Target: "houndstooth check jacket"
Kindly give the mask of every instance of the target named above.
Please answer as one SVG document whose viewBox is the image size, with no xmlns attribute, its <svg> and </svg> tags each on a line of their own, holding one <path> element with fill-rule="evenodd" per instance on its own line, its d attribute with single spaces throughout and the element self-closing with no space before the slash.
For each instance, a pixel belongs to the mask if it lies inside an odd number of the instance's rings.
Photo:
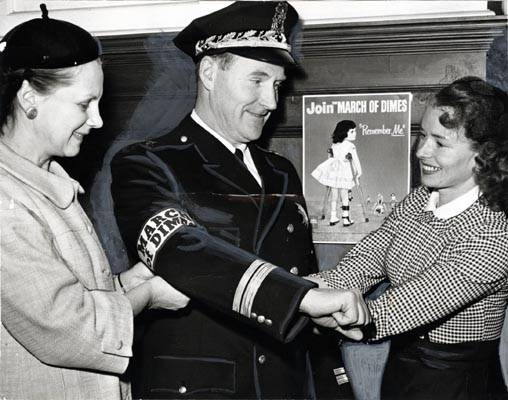
<svg viewBox="0 0 508 400">
<path fill-rule="evenodd" d="M 485 341 L 499 338 L 503 324 L 508 295 L 508 222 L 503 212 L 494 212 L 478 199 L 467 209 L 455 216 L 447 219 L 438 218 L 430 211 L 424 211 L 430 196 L 428 188 L 420 187 L 409 194 L 401 204 L 397 206 L 380 228 L 366 237 L 347 254 L 335 269 L 323 272 L 319 275 L 330 287 L 359 288 L 364 292 L 387 276 L 392 287 L 376 300 L 367 303 L 376 325 L 376 338 L 382 338 L 417 329 L 426 330 L 432 342 L 451 343 L 471 341 Z"/>
</svg>

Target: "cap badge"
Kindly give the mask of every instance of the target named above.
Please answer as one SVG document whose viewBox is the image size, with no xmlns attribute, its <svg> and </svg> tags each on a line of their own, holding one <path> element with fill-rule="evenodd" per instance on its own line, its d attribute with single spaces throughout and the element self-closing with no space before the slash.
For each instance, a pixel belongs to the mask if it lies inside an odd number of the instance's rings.
<svg viewBox="0 0 508 400">
<path fill-rule="evenodd" d="M 271 30 L 276 32 L 278 34 L 282 34 L 284 27 L 284 23 L 286 18 L 288 7 L 287 3 L 279 2 L 276 7 L 275 9 L 275 13 L 272 19 Z"/>
</svg>

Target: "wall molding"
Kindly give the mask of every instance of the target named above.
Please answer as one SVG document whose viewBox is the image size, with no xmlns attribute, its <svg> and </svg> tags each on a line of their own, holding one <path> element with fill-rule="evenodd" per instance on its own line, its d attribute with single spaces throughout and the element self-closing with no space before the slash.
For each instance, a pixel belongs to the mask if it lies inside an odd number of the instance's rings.
<svg viewBox="0 0 508 400">
<path fill-rule="evenodd" d="M 301 46 L 303 56 L 315 59 L 325 58 L 368 55 L 379 55 L 450 52 L 487 51 L 494 38 L 502 35 L 508 20 L 506 16 L 490 16 L 488 17 L 475 17 L 436 19 L 409 20 L 405 21 L 357 23 L 309 26 L 304 28 L 302 37 Z"/>
<path fill-rule="evenodd" d="M 381 54 L 419 53 L 424 52 L 446 51 L 450 52 L 488 50 L 490 44 L 495 37 L 502 35 L 508 24 L 508 16 L 481 16 L 475 17 L 413 20 L 382 22 L 377 21 L 369 22 L 309 25 L 303 27 L 302 33 L 295 47 L 300 48 L 304 57 L 321 58 Z M 100 37 L 106 55 L 116 55 L 163 51 L 167 51 L 167 47 L 162 46 L 145 49 L 144 40 L 155 33 L 137 34 L 113 36 L 109 35 Z M 167 35 L 170 41 L 175 33 L 165 32 L 154 35 Z"/>
</svg>

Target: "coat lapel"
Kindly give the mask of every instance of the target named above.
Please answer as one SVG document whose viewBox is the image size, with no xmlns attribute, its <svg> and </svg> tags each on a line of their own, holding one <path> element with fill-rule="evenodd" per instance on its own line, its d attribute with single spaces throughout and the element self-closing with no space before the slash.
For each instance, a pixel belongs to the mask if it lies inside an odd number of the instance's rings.
<svg viewBox="0 0 508 400">
<path fill-rule="evenodd" d="M 288 175 L 287 171 L 281 170 L 275 167 L 266 156 L 266 154 L 253 144 L 249 144 L 249 148 L 252 156 L 262 180 L 263 186 L 260 198 L 260 211 L 257 224 L 257 234 L 255 244 L 255 251 L 258 253 L 266 236 L 276 222 L 286 197 L 288 186 Z"/>
<path fill-rule="evenodd" d="M 254 247 L 256 253 L 259 252 L 265 238 L 276 222 L 286 198 L 288 187 L 288 172 L 277 168 L 271 163 L 265 152 L 261 150 L 254 144 L 249 144 L 249 150 L 263 182 L 261 187 L 242 162 L 219 141 L 188 117 L 187 121 L 189 125 L 183 126 L 183 132 L 189 135 L 189 143 L 193 143 L 203 159 L 203 169 L 213 177 L 228 185 L 233 189 L 231 194 L 240 194 L 247 195 L 259 211 L 256 227 L 256 231 Z"/>
<path fill-rule="evenodd" d="M 191 126 L 185 129 L 184 132 L 189 132 L 190 139 L 203 159 L 203 167 L 210 175 L 235 189 L 231 194 L 242 194 L 246 195 L 253 194 L 259 194 L 261 190 L 256 180 L 250 173 L 244 164 L 219 141 L 196 123 L 189 117 Z"/>
</svg>

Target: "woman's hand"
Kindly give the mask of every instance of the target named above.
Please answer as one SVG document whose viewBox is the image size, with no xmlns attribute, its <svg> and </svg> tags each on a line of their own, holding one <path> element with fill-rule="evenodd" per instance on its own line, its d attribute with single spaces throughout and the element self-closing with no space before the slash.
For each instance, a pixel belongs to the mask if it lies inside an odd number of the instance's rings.
<svg viewBox="0 0 508 400">
<path fill-rule="evenodd" d="M 125 294 L 131 305 L 134 316 L 138 315 L 144 308 L 159 309 L 177 310 L 186 306 L 189 302 L 189 298 L 177 290 L 157 275 L 152 277 L 144 281 L 125 293 Z"/>
<path fill-rule="evenodd" d="M 124 291 L 128 292 L 136 287 L 154 277 L 154 275 L 150 269 L 142 262 L 139 262 L 127 270 L 122 272 L 118 275 L 118 279 L 121 284 Z"/>
<path fill-rule="evenodd" d="M 186 307 L 190 299 L 185 295 L 176 289 L 159 276 L 155 276 L 148 281 L 151 287 L 151 298 L 149 304 L 149 308 L 154 309 L 161 309 L 176 310 Z"/>
</svg>

